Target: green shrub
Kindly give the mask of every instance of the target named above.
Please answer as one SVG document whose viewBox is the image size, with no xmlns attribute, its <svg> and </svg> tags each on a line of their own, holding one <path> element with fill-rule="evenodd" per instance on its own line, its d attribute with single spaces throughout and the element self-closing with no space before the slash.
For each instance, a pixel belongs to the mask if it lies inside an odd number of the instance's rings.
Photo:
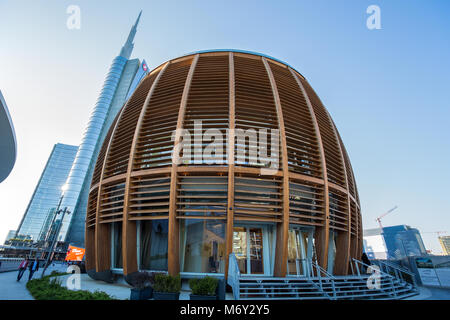
<svg viewBox="0 0 450 320">
<path fill-rule="evenodd" d="M 134 287 L 132 288 L 143 289 L 150 286 L 154 287 L 155 279 L 156 275 L 160 274 L 164 274 L 166 273 L 156 272 L 136 272 L 131 274 L 128 278 L 128 282 Z"/>
<path fill-rule="evenodd" d="M 216 291 L 218 284 L 218 279 L 212 277 L 206 276 L 204 278 L 196 279 L 190 279 L 189 281 L 189 285 L 194 295 L 211 296 L 216 295 Z"/>
<path fill-rule="evenodd" d="M 67 275 L 68 273 L 59 272 L 55 270 L 53 270 L 50 274 L 49 276 L 52 277 L 58 276 Z"/>
<path fill-rule="evenodd" d="M 99 291 L 91 292 L 83 290 L 76 291 L 70 290 L 62 286 L 59 278 L 55 278 L 52 274 L 41 279 L 34 279 L 29 281 L 26 286 L 32 296 L 37 300 L 113 300 L 113 298 L 104 292 Z"/>
<path fill-rule="evenodd" d="M 153 286 L 154 291 L 159 292 L 166 292 L 173 293 L 180 292 L 181 288 L 181 280 L 180 275 L 174 276 L 172 276 L 164 274 L 156 274 L 155 277 L 155 282 Z"/>
</svg>

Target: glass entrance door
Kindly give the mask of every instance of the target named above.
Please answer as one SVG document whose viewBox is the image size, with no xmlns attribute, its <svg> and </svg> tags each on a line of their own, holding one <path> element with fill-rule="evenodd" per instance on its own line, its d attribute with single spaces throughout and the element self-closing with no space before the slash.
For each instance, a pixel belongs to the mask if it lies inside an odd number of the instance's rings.
<svg viewBox="0 0 450 320">
<path fill-rule="evenodd" d="M 305 276 L 309 275 L 310 270 L 309 266 L 309 262 L 312 261 L 313 247 L 312 235 L 312 231 L 308 230 L 294 229 L 290 229 L 288 237 L 288 275 L 293 276 Z"/>
<path fill-rule="evenodd" d="M 264 274 L 264 256 L 263 233 L 263 228 L 259 227 L 235 227 L 233 237 L 233 251 L 236 256 L 241 274 Z"/>
</svg>

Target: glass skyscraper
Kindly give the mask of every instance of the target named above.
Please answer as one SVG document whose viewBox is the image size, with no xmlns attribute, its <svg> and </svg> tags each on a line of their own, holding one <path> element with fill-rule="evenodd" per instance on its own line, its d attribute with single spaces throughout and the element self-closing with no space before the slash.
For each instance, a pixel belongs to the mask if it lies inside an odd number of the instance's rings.
<svg viewBox="0 0 450 320">
<path fill-rule="evenodd" d="M 419 231 L 419 230 L 406 225 L 398 225 L 394 226 L 364 230 L 364 249 L 370 259 L 402 259 L 409 256 L 417 256 L 428 255 Z"/>
<path fill-rule="evenodd" d="M 85 221 L 87 204 L 90 185 L 96 160 L 105 137 L 115 117 L 126 101 L 131 95 L 141 80 L 148 72 L 147 62 L 136 59 L 129 60 L 134 46 L 133 41 L 141 13 L 132 27 L 128 37 L 118 56 L 113 60 L 99 97 L 88 122 L 83 138 L 66 182 L 67 186 L 61 206 L 62 208 L 67 207 L 73 213 L 65 216 L 58 239 L 77 246 L 84 246 Z"/>
<path fill-rule="evenodd" d="M 41 236 L 47 232 L 49 225 L 49 221 L 52 218 L 60 199 L 61 192 L 61 188 L 65 183 L 76 155 L 78 148 L 77 146 L 62 144 L 59 143 L 54 146 L 44 169 L 23 217 L 17 230 L 17 235 L 30 236 L 32 240 L 39 241 Z"/>
</svg>

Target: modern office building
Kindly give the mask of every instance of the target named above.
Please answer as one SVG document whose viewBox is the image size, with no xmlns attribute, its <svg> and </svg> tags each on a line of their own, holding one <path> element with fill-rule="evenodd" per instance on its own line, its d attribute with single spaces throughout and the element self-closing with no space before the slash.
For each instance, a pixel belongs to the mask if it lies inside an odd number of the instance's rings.
<svg viewBox="0 0 450 320">
<path fill-rule="evenodd" d="M 17 145 L 14 127 L 4 98 L 0 90 L 0 183 L 6 179 L 12 170 L 16 160 Z"/>
<path fill-rule="evenodd" d="M 443 254 L 446 255 L 450 255 L 450 236 L 439 236 L 439 241 L 441 245 L 443 250 Z"/>
<path fill-rule="evenodd" d="M 7 235 L 5 241 L 5 242 L 9 241 L 9 240 L 14 238 L 16 234 L 16 230 L 10 230 Z"/>
<path fill-rule="evenodd" d="M 78 148 L 77 146 L 62 144 L 59 143 L 54 146 L 32 196 L 17 230 L 17 235 L 24 236 L 29 236 L 34 241 L 39 241 L 41 234 L 46 232 L 50 224 L 49 222 L 53 217 L 54 212 L 60 200 L 61 192 L 62 187 L 65 183 L 76 155 Z"/>
<path fill-rule="evenodd" d="M 419 231 L 416 229 L 406 225 L 399 225 L 397 226 L 385 227 L 382 229 L 379 228 L 364 230 L 364 250 L 370 259 L 388 259 L 399 260 L 409 256 L 417 256 L 428 255 Z"/>
<path fill-rule="evenodd" d="M 95 279 L 112 272 L 129 275 L 140 270 L 162 270 L 188 277 L 200 274 L 227 274 L 230 253 L 235 254 L 241 274 L 267 276 L 305 276 L 311 261 L 317 261 L 322 268 L 338 275 L 347 275 L 350 271 L 350 258 L 360 259 L 362 251 L 362 231 L 359 199 L 355 179 L 348 155 L 333 120 L 305 78 L 286 63 L 261 54 L 236 50 L 213 50 L 194 53 L 168 61 L 150 72 L 141 83 L 114 120 L 99 154 L 90 188 L 86 227 L 87 272 Z"/>
<path fill-rule="evenodd" d="M 72 214 L 65 216 L 58 238 L 75 246 L 84 247 L 84 230 L 88 195 L 95 163 L 106 134 L 118 112 L 144 76 L 149 72 L 145 61 L 140 62 L 137 58 L 129 60 L 134 46 L 133 41 L 141 13 L 136 22 L 132 27 L 128 37 L 118 56 L 113 61 L 96 104 L 91 115 L 76 157 L 66 182 L 67 186 L 61 206 L 68 207 Z"/>
</svg>

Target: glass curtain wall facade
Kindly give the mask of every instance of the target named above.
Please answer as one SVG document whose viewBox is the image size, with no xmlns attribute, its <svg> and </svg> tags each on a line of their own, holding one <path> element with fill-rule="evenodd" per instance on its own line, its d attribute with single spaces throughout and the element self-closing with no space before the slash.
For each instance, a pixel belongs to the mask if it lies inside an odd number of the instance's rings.
<svg viewBox="0 0 450 320">
<path fill-rule="evenodd" d="M 86 210 L 90 186 L 94 170 L 95 163 L 106 135 L 120 109 L 131 95 L 144 76 L 149 72 L 145 61 L 141 62 L 137 59 L 129 59 L 134 45 L 133 41 L 140 16 L 132 28 L 126 42 L 119 55 L 113 60 L 96 104 L 92 112 L 79 149 L 67 180 L 67 189 L 62 203 L 62 207 L 68 207 L 72 214 L 66 215 L 60 233 L 60 238 L 69 243 L 76 246 L 84 247 Z"/>
<path fill-rule="evenodd" d="M 40 236 L 47 234 L 50 222 L 58 204 L 60 199 L 62 185 L 64 185 L 69 173 L 76 155 L 78 147 L 64 144 L 57 143 L 53 148 L 46 165 L 37 185 L 20 224 L 17 230 L 17 235 L 30 235 L 32 240 L 36 241 L 40 240 Z"/>
</svg>

